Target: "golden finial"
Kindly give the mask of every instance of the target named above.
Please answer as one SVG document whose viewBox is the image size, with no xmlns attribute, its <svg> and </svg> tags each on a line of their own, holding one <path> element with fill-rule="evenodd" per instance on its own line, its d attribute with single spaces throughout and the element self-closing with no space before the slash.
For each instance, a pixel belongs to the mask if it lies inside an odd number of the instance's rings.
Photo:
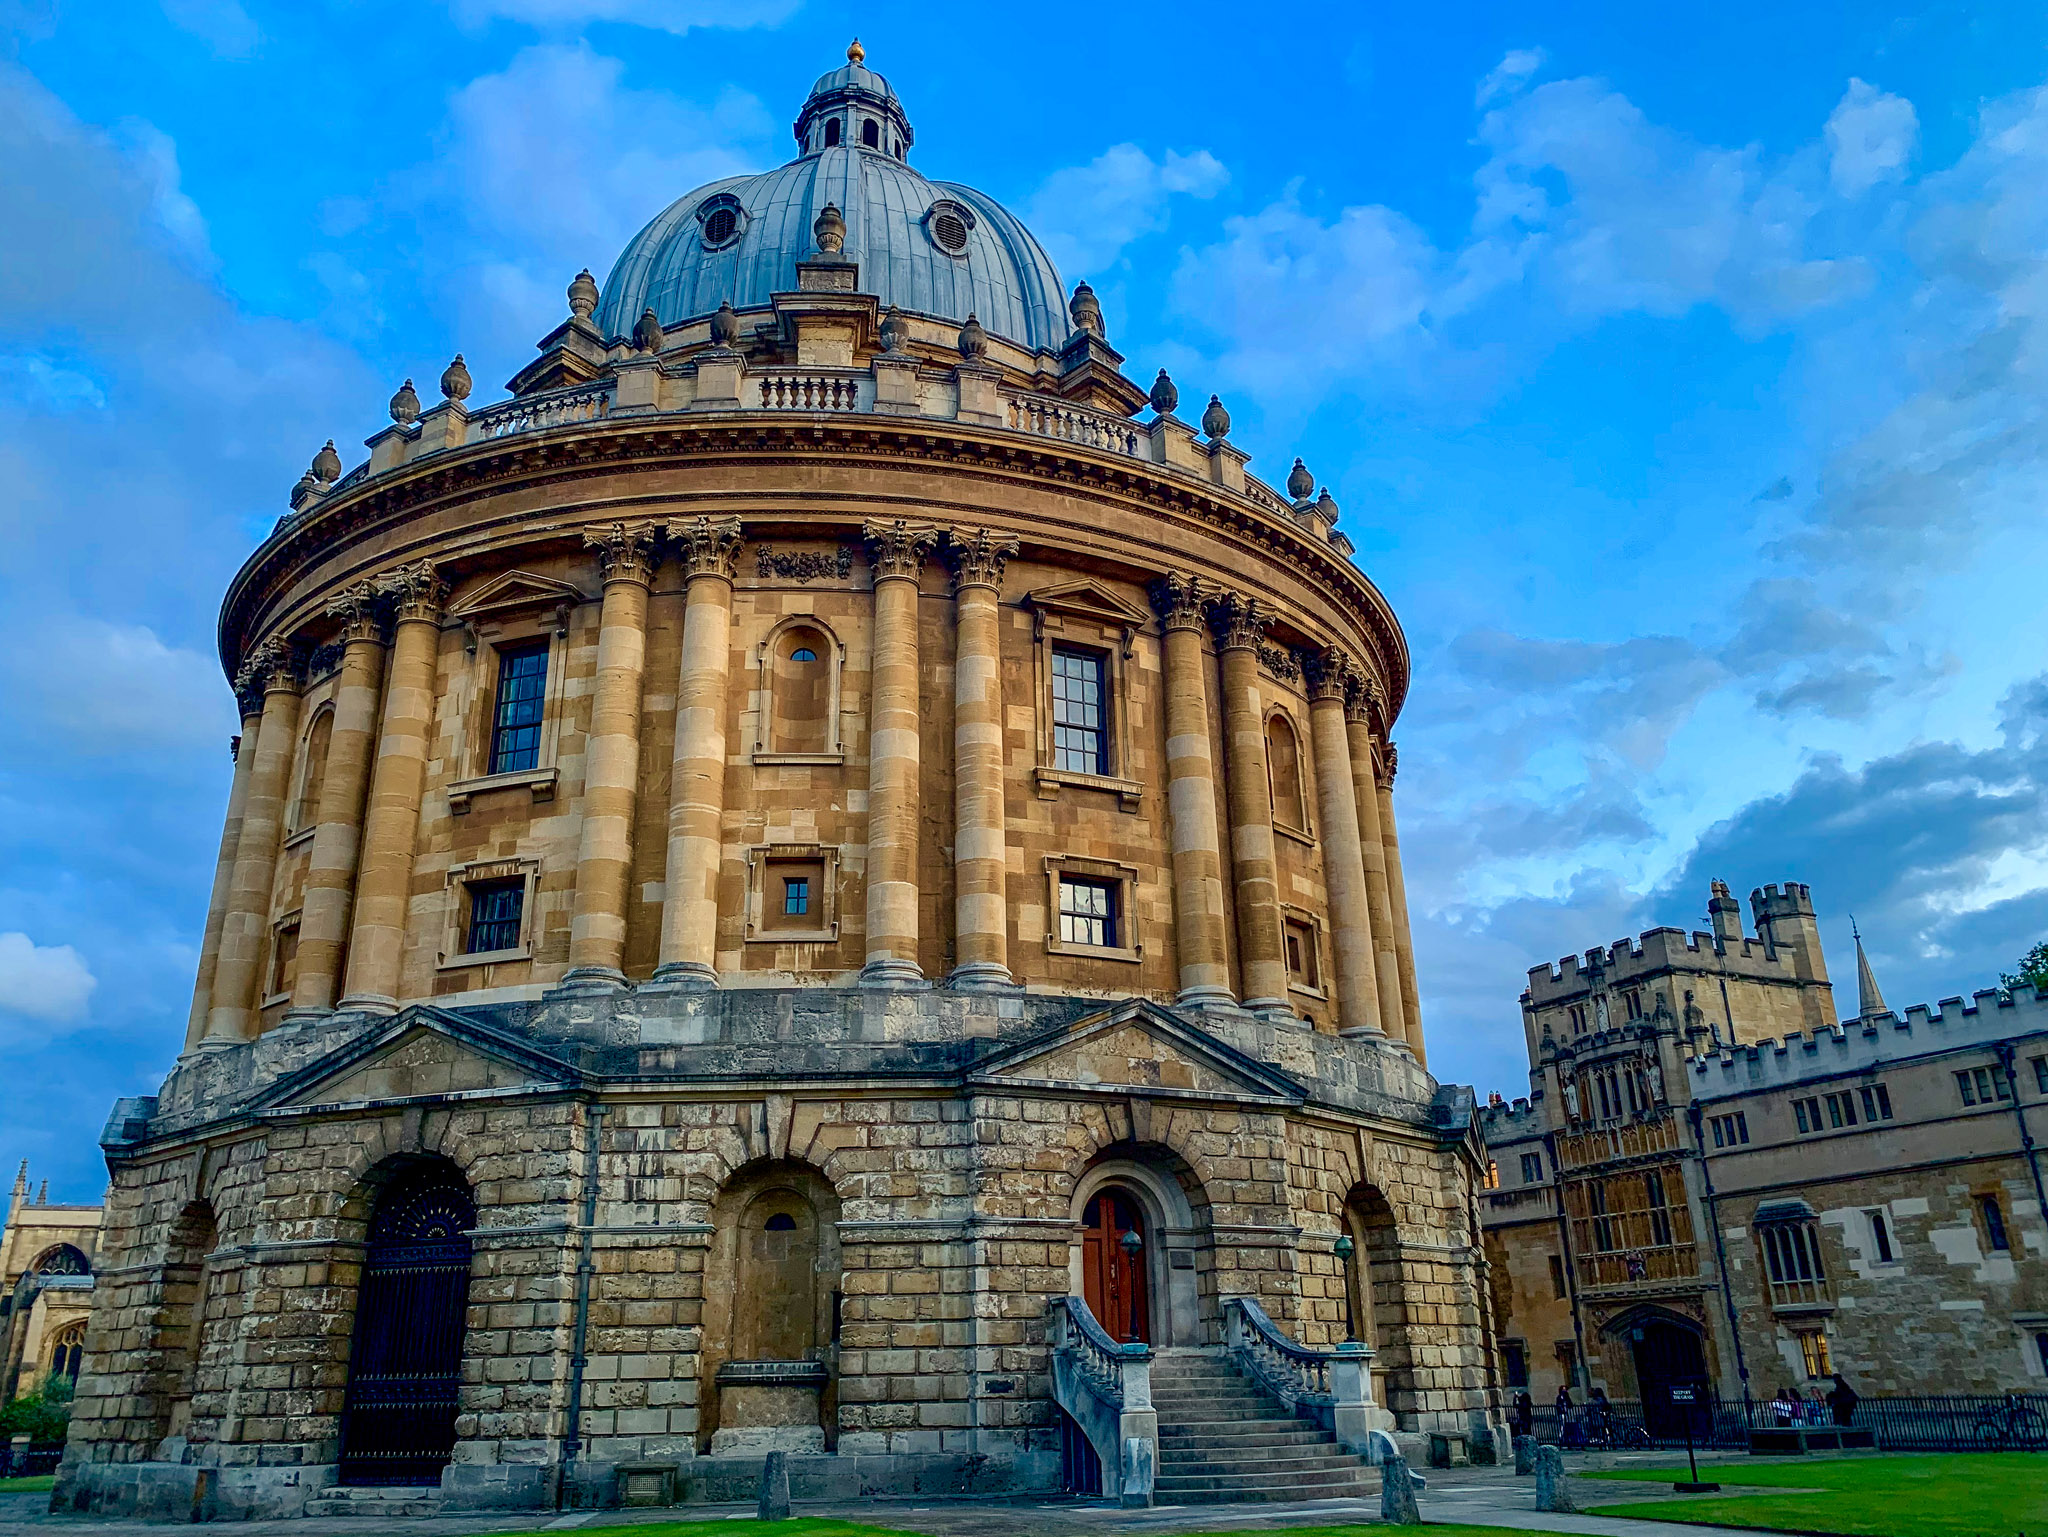
<svg viewBox="0 0 2048 1537">
<path fill-rule="evenodd" d="M 851 64 L 858 65 L 863 63 L 865 56 L 865 51 L 857 36 L 850 44 L 847 50 L 847 59 Z"/>
</svg>

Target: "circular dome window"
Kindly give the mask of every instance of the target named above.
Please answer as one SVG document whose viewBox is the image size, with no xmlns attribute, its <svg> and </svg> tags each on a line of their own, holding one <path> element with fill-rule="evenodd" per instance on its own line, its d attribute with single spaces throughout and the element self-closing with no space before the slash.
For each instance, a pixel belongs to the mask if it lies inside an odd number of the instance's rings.
<svg viewBox="0 0 2048 1537">
<path fill-rule="evenodd" d="M 928 236 L 934 244 L 949 255 L 962 256 L 967 250 L 969 234 L 975 223 L 972 213 L 962 205 L 947 200 L 933 205 L 926 217 L 925 223 Z"/>
<path fill-rule="evenodd" d="M 744 228 L 744 210 L 735 198 L 721 196 L 706 201 L 698 210 L 698 217 L 701 223 L 702 243 L 706 249 L 719 249 L 730 245 L 738 239 Z"/>
</svg>

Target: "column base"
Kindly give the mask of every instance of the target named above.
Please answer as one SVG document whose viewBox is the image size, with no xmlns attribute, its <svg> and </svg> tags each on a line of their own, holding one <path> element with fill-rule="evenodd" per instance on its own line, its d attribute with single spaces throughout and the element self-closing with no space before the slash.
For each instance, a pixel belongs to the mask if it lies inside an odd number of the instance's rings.
<svg viewBox="0 0 2048 1537">
<path fill-rule="evenodd" d="M 966 991 L 1021 991 L 1021 987 L 1006 966 L 991 962 L 975 962 L 959 965 L 947 976 L 945 985 L 950 989 Z"/>
<path fill-rule="evenodd" d="M 544 999 L 614 997 L 628 990 L 627 979 L 622 971 L 616 968 L 595 966 L 573 967 L 564 974 L 557 985 L 544 993 Z"/>
<path fill-rule="evenodd" d="M 396 1015 L 401 1009 L 396 999 L 387 995 L 361 993 L 346 995 L 337 1006 L 337 1012 L 354 1012 L 378 1015 Z"/>
<path fill-rule="evenodd" d="M 1224 1008 L 1235 1010 L 1239 1008 L 1238 1001 L 1228 988 L 1213 984 L 1206 984 L 1181 989 L 1175 996 L 1175 1006 L 1193 1008 Z"/>
<path fill-rule="evenodd" d="M 278 1029 L 309 1023 L 323 1019 L 337 1011 L 330 1007 L 309 1007 L 302 1008 L 290 1008 L 282 1015 Z"/>
<path fill-rule="evenodd" d="M 1246 998 L 1242 1003 L 1241 1007 L 1268 1022 L 1312 1029 L 1308 1022 L 1302 1019 L 1285 1000 L 1270 998 Z"/>
<path fill-rule="evenodd" d="M 657 967 L 650 982 L 637 989 L 640 994 L 659 996 L 676 993 L 716 991 L 721 986 L 715 969 L 702 962 L 670 962 Z"/>
<path fill-rule="evenodd" d="M 928 990 L 932 985 L 914 962 L 895 958 L 869 961 L 858 976 L 856 985 L 863 988 L 890 990 Z"/>
<path fill-rule="evenodd" d="M 1349 1040 L 1358 1040 L 1376 1044 L 1386 1044 L 1390 1039 L 1380 1026 L 1360 1026 L 1339 1030 L 1340 1037 Z"/>
</svg>

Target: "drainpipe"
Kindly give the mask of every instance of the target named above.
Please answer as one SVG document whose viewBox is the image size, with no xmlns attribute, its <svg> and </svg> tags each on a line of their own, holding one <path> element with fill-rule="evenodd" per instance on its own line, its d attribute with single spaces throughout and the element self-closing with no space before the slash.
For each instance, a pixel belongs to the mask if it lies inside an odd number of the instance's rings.
<svg viewBox="0 0 2048 1537">
<path fill-rule="evenodd" d="M 1694 1100 L 1685 1107 L 1698 1154 L 1708 1223 L 1712 1231 L 1719 1281 L 1745 1402 L 1749 1401 L 1749 1377 L 1730 1280 L 1724 1237 L 1718 1218 L 1718 1203 L 1702 1131 L 1702 1106 Z"/>
<path fill-rule="evenodd" d="M 580 1417 L 587 1356 L 589 1298 L 594 1265 L 594 1229 L 598 1191 L 602 1125 L 609 1107 L 599 1102 L 586 1106 L 587 1143 L 573 1322 L 573 1339 L 564 1430 L 558 1461 L 556 1509 L 562 1509 L 569 1464 L 581 1449 Z"/>
<path fill-rule="evenodd" d="M 2016 1070 L 2016 1049 L 2011 1041 L 1999 1043 L 1995 1048 L 2002 1069 L 2006 1074 L 2012 1108 L 2037 1195 L 2037 1208 L 2044 1222 L 2048 1222 L 2048 1191 L 2044 1191 L 2043 1179 L 2036 1144 L 2026 1120 Z"/>
</svg>

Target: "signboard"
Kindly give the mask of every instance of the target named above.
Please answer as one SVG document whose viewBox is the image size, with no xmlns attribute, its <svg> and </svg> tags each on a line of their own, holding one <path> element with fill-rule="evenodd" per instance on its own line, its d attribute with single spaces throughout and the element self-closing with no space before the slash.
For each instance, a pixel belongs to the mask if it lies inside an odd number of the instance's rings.
<svg viewBox="0 0 2048 1537">
<path fill-rule="evenodd" d="M 1696 1391 L 1693 1387 L 1673 1386 L 1668 1389 L 1669 1401 L 1674 1404 L 1692 1404 L 1696 1402 Z"/>
</svg>

